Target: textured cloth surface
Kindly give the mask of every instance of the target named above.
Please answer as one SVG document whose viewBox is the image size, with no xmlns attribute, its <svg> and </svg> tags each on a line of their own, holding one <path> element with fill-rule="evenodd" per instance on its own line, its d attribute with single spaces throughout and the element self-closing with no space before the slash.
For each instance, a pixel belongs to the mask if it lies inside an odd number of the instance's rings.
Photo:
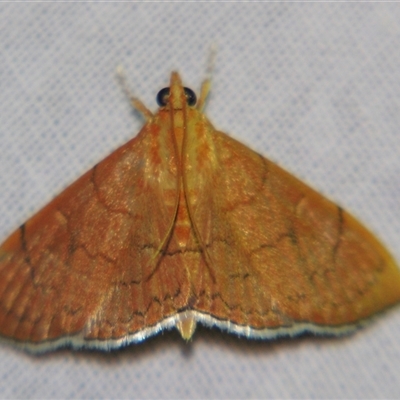
<svg viewBox="0 0 400 400">
<path fill-rule="evenodd" d="M 250 3 L 178 3 L 0 4 L 0 11 L 0 222 L 1 240 L 85 171 L 139 131 L 142 121 L 131 109 L 115 80 L 115 68 L 122 64 L 135 94 L 151 109 L 156 109 L 155 97 L 159 89 L 167 85 L 171 70 L 179 70 L 186 85 L 197 91 L 205 74 L 210 46 L 216 44 L 218 48 L 212 91 L 206 111 L 214 125 L 282 165 L 354 214 L 377 234 L 400 261 L 400 246 L 400 8 L 399 4 L 313 3 Z M 37 357 L 28 355 L 4 344 L 0 344 L 0 397 L 9 398 L 198 398 L 250 398 L 255 397 L 306 398 L 387 398 L 400 396 L 398 373 L 400 369 L 400 310 L 396 308 L 353 336 L 339 339 L 306 337 L 268 342 L 247 341 L 215 330 L 198 329 L 191 344 L 185 344 L 175 330 L 111 354 L 63 350 Z"/>
</svg>

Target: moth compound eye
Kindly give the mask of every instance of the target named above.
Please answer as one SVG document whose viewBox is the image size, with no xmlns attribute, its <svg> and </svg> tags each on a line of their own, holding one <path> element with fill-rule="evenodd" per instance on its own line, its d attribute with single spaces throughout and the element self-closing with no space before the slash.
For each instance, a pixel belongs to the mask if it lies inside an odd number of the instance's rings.
<svg viewBox="0 0 400 400">
<path fill-rule="evenodd" d="M 184 92 L 186 97 L 186 101 L 189 106 L 193 106 L 196 104 L 197 100 L 196 95 L 193 90 L 189 89 L 191 88 L 184 87 Z"/>
<path fill-rule="evenodd" d="M 156 98 L 157 104 L 161 107 L 166 106 L 168 102 L 169 94 L 170 96 L 170 88 L 168 87 L 161 89 L 158 93 Z"/>
<path fill-rule="evenodd" d="M 167 87 L 162 89 L 158 92 L 156 99 L 159 106 L 162 107 L 167 105 L 169 96 L 170 94 L 170 89 L 171 88 Z M 184 87 L 184 91 L 186 99 L 186 103 L 190 106 L 194 106 L 196 104 L 197 100 L 196 94 L 190 88 Z"/>
</svg>

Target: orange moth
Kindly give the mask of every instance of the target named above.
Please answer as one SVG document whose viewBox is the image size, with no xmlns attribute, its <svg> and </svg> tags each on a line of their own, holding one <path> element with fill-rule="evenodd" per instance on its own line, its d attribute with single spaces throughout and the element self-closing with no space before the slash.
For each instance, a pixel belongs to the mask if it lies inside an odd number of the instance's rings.
<svg viewBox="0 0 400 400">
<path fill-rule="evenodd" d="M 192 337 L 197 322 L 251 338 L 269 339 L 284 335 L 293 336 L 306 332 L 339 335 L 352 331 L 374 314 L 400 302 L 400 272 L 393 258 L 377 239 L 349 214 L 273 163 L 213 127 L 202 111 L 209 89 L 209 81 L 204 82 L 198 104 L 192 91 L 183 87 L 179 75 L 173 72 L 169 87 L 158 94 L 160 108 L 154 115 L 136 98 L 131 99 L 133 105 L 144 115 L 146 122 L 139 134 L 85 174 L 13 233 L 0 248 L 0 337 L 28 350 L 39 352 L 63 346 L 94 348 L 108 350 L 142 340 L 167 328 L 176 327 L 186 341 Z"/>
</svg>

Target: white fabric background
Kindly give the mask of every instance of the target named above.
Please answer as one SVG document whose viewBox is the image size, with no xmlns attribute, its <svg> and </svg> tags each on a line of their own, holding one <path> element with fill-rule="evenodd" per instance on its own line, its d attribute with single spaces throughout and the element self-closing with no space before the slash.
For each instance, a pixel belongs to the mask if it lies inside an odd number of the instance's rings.
<svg viewBox="0 0 400 400">
<path fill-rule="evenodd" d="M 218 44 L 217 61 L 207 113 L 214 125 L 276 161 L 352 212 L 376 233 L 400 261 L 400 4 L 364 3 L 224 3 L 100 3 L 0 4 L 0 241 L 71 182 L 138 131 L 143 122 L 132 111 L 115 80 L 115 68 L 122 63 L 134 92 L 152 109 L 156 108 L 155 97 L 159 89 L 167 85 L 171 69 L 179 69 L 187 86 L 197 90 L 205 74 L 207 57 L 212 43 Z M 387 398 L 400 396 L 400 312 L 398 308 L 375 320 L 372 325 L 352 336 L 339 339 L 306 338 L 265 342 L 247 341 L 215 330 L 199 329 L 188 346 L 174 331 L 110 354 L 64 350 L 36 357 L 2 344 L 0 348 L 0 397 L 9 398 L 246 398 L 258 397 L 303 398 Z"/>
</svg>

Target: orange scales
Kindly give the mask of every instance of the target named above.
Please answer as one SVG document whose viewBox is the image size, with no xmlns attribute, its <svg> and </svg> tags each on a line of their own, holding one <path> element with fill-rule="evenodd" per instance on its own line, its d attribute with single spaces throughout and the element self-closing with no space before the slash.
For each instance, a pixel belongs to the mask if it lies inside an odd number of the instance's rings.
<svg viewBox="0 0 400 400">
<path fill-rule="evenodd" d="M 0 336 L 31 351 L 45 351 L 66 345 L 107 350 L 142 340 L 167 328 L 176 327 L 184 339 L 190 339 L 198 322 L 252 338 L 269 339 L 284 335 L 293 336 L 307 331 L 322 334 L 342 334 L 352 331 L 374 314 L 400 302 L 400 272 L 391 256 L 378 240 L 349 214 L 279 167 L 213 127 L 202 111 L 209 88 L 209 81 L 204 82 L 197 107 L 193 92 L 183 87 L 178 73 L 172 73 L 170 88 L 159 93 L 160 108 L 154 116 L 137 98 L 131 101 L 147 120 L 139 134 L 85 174 L 11 235 L 0 248 Z"/>
</svg>

